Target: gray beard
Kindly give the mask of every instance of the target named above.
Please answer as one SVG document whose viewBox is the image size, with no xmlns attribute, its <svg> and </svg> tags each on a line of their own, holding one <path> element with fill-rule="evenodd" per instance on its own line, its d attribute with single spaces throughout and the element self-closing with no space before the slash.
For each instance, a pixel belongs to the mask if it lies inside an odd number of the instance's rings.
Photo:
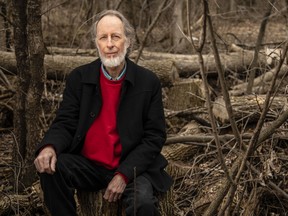
<svg viewBox="0 0 288 216">
<path fill-rule="evenodd" d="M 105 67 L 109 67 L 111 68 L 119 66 L 125 59 L 125 57 L 127 53 L 127 48 L 125 44 L 125 48 L 124 51 L 117 56 L 115 57 L 107 58 L 103 56 L 105 55 L 102 55 L 101 51 L 97 52 L 99 53 L 99 56 L 102 62 Z"/>
</svg>

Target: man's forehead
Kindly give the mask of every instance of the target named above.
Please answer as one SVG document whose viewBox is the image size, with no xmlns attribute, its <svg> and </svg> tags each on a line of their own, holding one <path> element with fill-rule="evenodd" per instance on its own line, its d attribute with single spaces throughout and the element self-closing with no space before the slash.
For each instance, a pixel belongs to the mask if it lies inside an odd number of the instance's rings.
<svg viewBox="0 0 288 216">
<path fill-rule="evenodd" d="M 107 15 L 103 17 L 102 17 L 97 24 L 97 26 L 103 26 L 101 25 L 107 26 L 107 25 L 111 26 L 115 25 L 116 26 L 122 26 L 123 28 L 123 23 L 121 19 L 119 17 L 112 15 Z"/>
<path fill-rule="evenodd" d="M 124 25 L 121 19 L 116 16 L 112 15 L 107 15 L 102 18 L 101 18 L 97 24 L 96 34 L 98 35 L 114 33 L 125 34 L 124 29 Z"/>
</svg>

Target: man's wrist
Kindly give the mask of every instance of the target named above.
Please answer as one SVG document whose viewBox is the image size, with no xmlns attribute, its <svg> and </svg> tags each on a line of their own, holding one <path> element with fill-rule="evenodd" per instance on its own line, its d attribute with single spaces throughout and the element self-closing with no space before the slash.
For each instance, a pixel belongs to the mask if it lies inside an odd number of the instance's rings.
<svg viewBox="0 0 288 216">
<path fill-rule="evenodd" d="M 55 147 L 51 144 L 47 144 L 43 146 L 39 149 L 38 153 L 39 152 L 40 153 L 43 149 L 50 146 L 54 148 Z"/>
<path fill-rule="evenodd" d="M 126 184 L 130 183 L 129 182 L 129 179 L 127 178 L 128 177 L 123 174 L 119 172 L 116 172 L 115 175 L 120 175 L 122 177 Z"/>
</svg>

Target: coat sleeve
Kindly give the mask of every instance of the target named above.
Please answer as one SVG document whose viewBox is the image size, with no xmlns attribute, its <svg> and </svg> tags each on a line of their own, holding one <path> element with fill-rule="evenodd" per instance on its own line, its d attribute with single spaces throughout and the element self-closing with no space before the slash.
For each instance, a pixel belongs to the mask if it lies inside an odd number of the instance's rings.
<svg viewBox="0 0 288 216">
<path fill-rule="evenodd" d="M 69 74 L 67 78 L 65 88 L 63 94 L 63 99 L 57 111 L 56 116 L 53 122 L 48 130 L 45 134 L 44 137 L 36 149 L 36 155 L 42 147 L 48 144 L 52 144 L 55 149 L 57 154 L 58 154 L 66 150 L 71 144 L 78 124 L 79 114 L 79 109 L 81 90 L 80 74 L 75 70 Z"/>
<path fill-rule="evenodd" d="M 143 130 L 142 137 L 139 143 L 135 144 L 136 146 L 132 151 L 131 150 L 121 163 L 117 171 L 123 174 L 131 181 L 135 175 L 137 176 L 148 170 L 152 166 L 156 165 L 159 169 L 164 168 L 167 164 L 167 162 L 160 153 L 165 142 L 166 138 L 166 133 L 164 112 L 162 99 L 161 84 L 158 78 L 155 75 L 153 82 L 152 81 L 153 88 L 148 108 L 143 118 Z M 162 164 L 153 164 L 154 162 L 159 161 L 160 156 Z M 137 127 L 136 125 L 133 126 Z"/>
</svg>

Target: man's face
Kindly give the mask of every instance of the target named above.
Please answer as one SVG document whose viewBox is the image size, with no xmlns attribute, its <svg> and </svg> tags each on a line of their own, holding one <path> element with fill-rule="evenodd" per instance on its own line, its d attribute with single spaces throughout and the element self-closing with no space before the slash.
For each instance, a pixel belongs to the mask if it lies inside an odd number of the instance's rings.
<svg viewBox="0 0 288 216">
<path fill-rule="evenodd" d="M 101 59 L 105 67 L 116 67 L 120 65 L 120 64 L 124 62 L 125 57 L 129 43 L 126 38 L 124 31 L 124 27 L 122 21 L 118 17 L 114 16 L 105 16 L 98 22 L 96 36 L 96 45 Z"/>
</svg>

